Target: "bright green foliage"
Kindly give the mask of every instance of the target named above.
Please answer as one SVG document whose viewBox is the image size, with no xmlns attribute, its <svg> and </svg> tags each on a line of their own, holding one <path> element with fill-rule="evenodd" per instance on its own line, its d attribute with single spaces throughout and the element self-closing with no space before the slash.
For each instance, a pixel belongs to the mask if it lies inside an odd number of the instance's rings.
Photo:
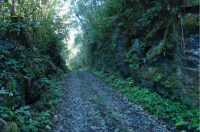
<svg viewBox="0 0 200 132">
<path fill-rule="evenodd" d="M 199 127 L 199 110 L 197 109 L 193 109 L 184 105 L 183 105 L 179 102 L 171 102 L 169 99 L 161 97 L 159 94 L 150 92 L 147 88 L 142 88 L 134 85 L 134 80 L 131 79 L 133 78 L 128 78 L 125 80 L 119 77 L 116 77 L 119 75 L 115 74 L 107 74 L 93 70 L 93 73 L 97 76 L 101 78 L 107 83 L 114 88 L 115 88 L 125 96 L 132 102 L 136 104 L 140 105 L 152 114 L 156 115 L 164 120 L 169 123 L 174 124 L 174 128 L 178 130 L 179 128 L 183 128 L 184 127 L 192 131 L 197 131 Z"/>
</svg>

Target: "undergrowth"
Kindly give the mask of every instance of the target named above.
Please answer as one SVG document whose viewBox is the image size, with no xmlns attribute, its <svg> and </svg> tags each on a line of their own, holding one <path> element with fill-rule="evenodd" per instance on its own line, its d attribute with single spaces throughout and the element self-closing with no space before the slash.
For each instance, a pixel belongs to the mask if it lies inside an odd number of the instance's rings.
<svg viewBox="0 0 200 132">
<path fill-rule="evenodd" d="M 12 110 L 9 108 L 0 106 L 0 118 L 1 122 L 3 122 L 5 126 L 4 128 L 6 132 L 19 132 L 17 131 L 23 132 L 23 131 L 27 132 L 31 131 L 35 132 L 42 131 L 47 131 L 51 130 L 51 126 L 56 122 L 53 122 L 54 112 L 55 109 L 57 104 L 62 100 L 61 98 L 62 96 L 61 89 L 63 89 L 65 81 L 67 74 L 63 74 L 58 78 L 56 75 L 55 77 L 43 78 L 43 82 L 47 87 L 43 92 L 45 93 L 44 96 L 40 97 L 39 101 L 32 105 L 20 107 L 20 108 L 16 110 Z M 0 94 L 8 94 L 1 90 L 0 90 Z"/>
<path fill-rule="evenodd" d="M 113 73 L 109 74 L 93 70 L 92 69 L 93 74 L 99 77 L 110 86 L 116 89 L 129 99 L 129 101 L 130 101 L 138 105 L 140 105 L 145 109 L 151 114 L 155 115 L 163 119 L 168 123 L 173 126 L 173 129 L 179 131 L 179 130 L 198 131 L 200 130 L 199 121 L 199 111 L 198 109 L 194 109 L 190 107 L 183 105 L 179 102 L 171 102 L 169 99 L 161 97 L 160 95 L 155 92 L 151 92 L 146 88 L 139 87 L 134 85 L 134 80 L 130 77 L 125 80 Z"/>
</svg>

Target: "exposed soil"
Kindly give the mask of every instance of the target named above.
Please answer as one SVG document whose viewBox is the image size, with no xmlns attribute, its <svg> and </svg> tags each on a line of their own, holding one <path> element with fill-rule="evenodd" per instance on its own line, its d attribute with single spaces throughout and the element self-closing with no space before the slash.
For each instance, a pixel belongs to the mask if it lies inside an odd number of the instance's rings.
<svg viewBox="0 0 200 132">
<path fill-rule="evenodd" d="M 59 108 L 55 116 L 55 120 L 58 120 L 52 131 L 67 132 L 169 132 L 166 125 L 160 120 L 156 117 L 148 114 L 141 107 L 130 102 L 127 99 L 105 84 L 99 79 L 93 75 L 88 71 L 72 71 L 69 75 L 64 91 L 64 96 L 63 101 Z"/>
</svg>

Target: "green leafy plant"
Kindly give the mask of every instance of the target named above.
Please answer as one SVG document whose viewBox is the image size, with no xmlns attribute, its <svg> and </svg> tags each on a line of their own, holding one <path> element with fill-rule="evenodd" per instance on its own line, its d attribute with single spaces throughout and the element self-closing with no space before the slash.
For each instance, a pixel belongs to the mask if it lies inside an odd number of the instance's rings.
<svg viewBox="0 0 200 132">
<path fill-rule="evenodd" d="M 110 75 L 108 74 L 104 74 L 103 72 L 93 71 L 93 72 L 96 76 L 100 77 L 107 83 L 114 88 L 118 89 L 125 96 L 132 102 L 141 106 L 146 109 L 152 114 L 156 115 L 164 119 L 169 123 L 175 124 L 174 125 L 174 129 L 179 129 L 183 127 L 188 129 L 189 130 L 198 131 L 199 129 L 199 121 L 198 123 L 199 117 L 199 113 L 198 109 L 194 109 L 181 104 L 181 102 L 172 102 L 168 99 L 167 98 L 163 98 L 159 95 L 156 93 L 151 93 L 147 88 L 143 88 L 134 85 L 134 82 L 131 77 L 124 80 L 121 78 L 115 76 L 115 74 Z M 158 80 L 160 77 L 158 74 L 157 76 Z M 108 80 L 112 79 L 112 81 Z"/>
</svg>

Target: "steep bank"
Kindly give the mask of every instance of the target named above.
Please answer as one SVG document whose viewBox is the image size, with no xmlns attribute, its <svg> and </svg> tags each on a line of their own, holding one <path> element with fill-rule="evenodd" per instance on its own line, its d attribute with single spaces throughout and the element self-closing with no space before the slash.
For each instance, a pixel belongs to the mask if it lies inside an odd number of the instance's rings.
<svg viewBox="0 0 200 132">
<path fill-rule="evenodd" d="M 42 110 L 43 108 L 48 106 L 48 101 L 52 99 L 49 96 L 49 90 L 53 88 L 50 81 L 52 77 L 57 77 L 57 79 L 61 78 L 62 74 L 66 73 L 68 71 L 64 61 L 60 55 L 56 41 L 53 41 L 47 44 L 51 47 L 45 50 L 38 46 L 31 40 L 33 36 L 29 36 L 22 31 L 23 35 L 21 36 L 23 39 L 15 39 L 16 34 L 9 31 L 9 30 L 1 25 L 0 30 L 1 34 L 0 43 L 0 95 L 1 98 L 0 103 L 1 114 L 0 129 L 4 130 L 3 126 L 8 126 L 11 124 L 8 122 L 13 122 L 17 123 L 18 127 L 25 123 L 22 120 L 23 116 L 17 111 L 24 108 L 24 106 L 35 104 L 39 102 L 40 104 L 39 109 Z M 18 130 L 11 127 L 11 128 L 6 130 Z M 37 108 L 37 104 L 33 107 Z M 23 130 L 22 128 L 17 129 L 19 130 Z M 12 110 L 14 115 L 12 115 Z"/>
<path fill-rule="evenodd" d="M 56 11 L 55 6 L 59 6 L 59 3 L 55 3 L 54 1 L 14 1 L 1 1 L 0 14 L 0 131 L 40 131 L 45 129 L 49 129 L 49 111 L 55 104 L 58 94 L 60 94 L 58 89 L 60 85 L 58 83 L 62 77 L 68 70 L 61 54 L 64 48 L 63 39 L 67 38 L 68 32 L 62 33 L 61 26 L 63 26 L 63 19 L 59 19 L 59 16 L 56 16 Z"/>
<path fill-rule="evenodd" d="M 79 6 L 76 13 L 87 18 L 86 20 L 80 20 L 85 23 L 84 28 L 88 28 L 82 36 L 83 37 L 76 37 L 82 42 L 82 52 L 80 52 L 74 60 L 83 60 L 78 63 L 77 62 L 75 67 L 89 66 L 93 68 L 97 68 L 100 72 L 102 70 L 108 73 L 116 72 L 125 79 L 131 76 L 134 80 L 135 84 L 148 88 L 153 92 L 155 91 L 163 97 L 169 98 L 173 101 L 181 101 L 182 103 L 191 107 L 199 107 L 199 37 L 199 6 L 198 1 L 184 1 L 180 0 L 174 1 L 167 0 L 161 1 L 122 1 L 111 1 L 113 0 L 101 4 L 101 6 L 95 5 L 95 3 L 90 3 L 88 6 L 84 5 L 81 9 Z M 87 7 L 89 12 L 93 12 L 89 18 L 88 13 L 80 12 Z M 84 4 L 80 2 L 79 5 Z M 91 21 L 93 17 L 94 21 Z"/>
</svg>

